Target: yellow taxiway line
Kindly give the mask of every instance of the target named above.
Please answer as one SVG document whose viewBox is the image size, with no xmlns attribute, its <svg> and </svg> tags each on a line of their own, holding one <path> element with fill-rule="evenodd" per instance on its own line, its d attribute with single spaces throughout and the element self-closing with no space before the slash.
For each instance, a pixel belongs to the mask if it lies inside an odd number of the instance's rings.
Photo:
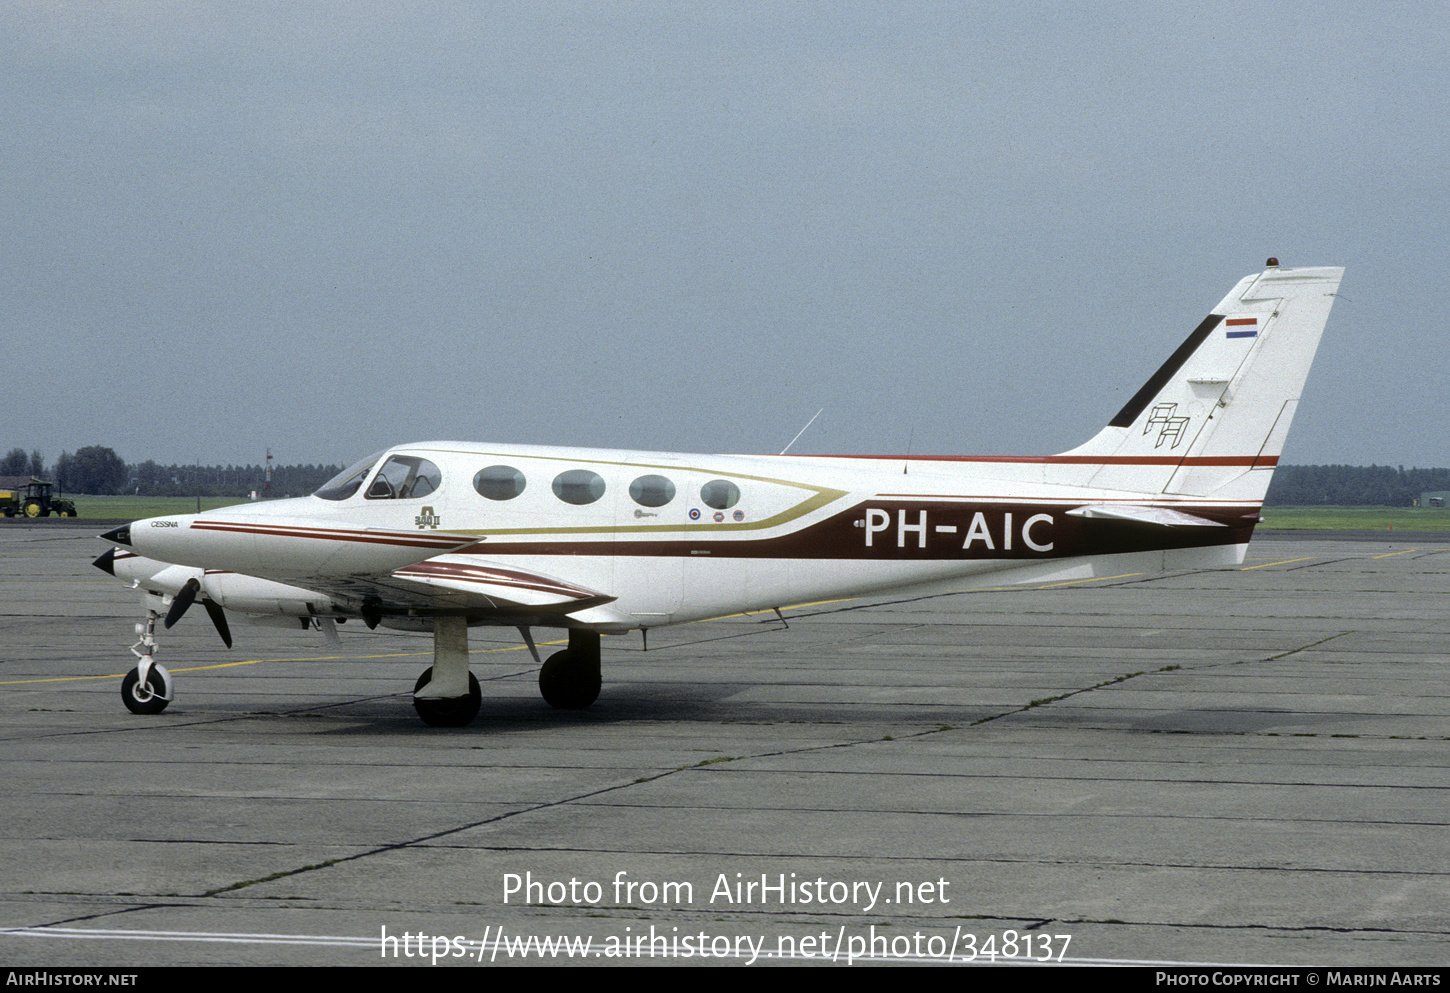
<svg viewBox="0 0 1450 993">
<path fill-rule="evenodd" d="M 434 653 L 430 649 L 426 651 L 358 656 L 320 656 L 289 658 L 257 659 L 185 668 L 169 668 L 173 674 L 194 672 L 267 663 L 339 661 L 359 661 L 422 656 L 430 656 Z M 20 680 L 0 681 L 0 686 L 9 686 L 46 683 L 124 678 L 127 673 L 85 676 L 50 677 Z M 527 650 L 527 645 L 471 650 L 470 654 L 481 654 Z M 566 638 L 553 641 L 536 643 L 539 647 L 565 644 Z"/>
<path fill-rule="evenodd" d="M 1311 556 L 1265 563 L 1250 567 L 1241 567 L 1239 571 L 1249 571 L 1279 565 L 1312 560 L 1315 557 Z"/>
</svg>

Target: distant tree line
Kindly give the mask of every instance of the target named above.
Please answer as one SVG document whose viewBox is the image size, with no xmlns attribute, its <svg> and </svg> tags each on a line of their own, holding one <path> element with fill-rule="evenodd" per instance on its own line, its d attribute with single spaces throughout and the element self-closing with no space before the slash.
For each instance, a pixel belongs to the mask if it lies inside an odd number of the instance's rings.
<svg viewBox="0 0 1450 993">
<path fill-rule="evenodd" d="M 254 491 L 273 496 L 298 496 L 312 492 L 343 469 L 338 465 L 288 465 L 272 467 L 270 491 L 266 489 L 266 469 L 260 465 L 234 465 L 162 464 L 150 460 L 136 465 L 127 464 L 110 447 L 91 446 L 61 455 L 54 465 L 47 467 L 39 450 L 28 453 L 17 447 L 0 459 L 0 476 L 34 476 L 54 482 L 66 493 L 98 495 L 133 494 L 148 496 L 186 496 L 245 497 Z"/>
<path fill-rule="evenodd" d="M 270 489 L 266 489 L 265 468 L 260 465 L 217 465 L 177 464 L 161 465 L 151 460 L 129 468 L 129 480 L 122 492 L 153 496 L 190 496 L 199 493 L 203 496 L 245 497 L 253 492 L 272 497 L 299 496 L 311 493 L 342 470 L 342 465 L 286 465 L 272 467 Z"/>
<path fill-rule="evenodd" d="M 1423 469 L 1372 465 L 1368 467 L 1341 465 L 1280 465 L 1275 472 L 1265 500 L 1266 505 L 1286 506 L 1303 505 L 1366 506 L 1412 506 L 1424 491 L 1450 491 L 1450 469 L 1442 468 Z"/>
<path fill-rule="evenodd" d="M 12 449 L 0 462 L 0 476 L 42 476 L 44 469 L 44 464 L 42 456 L 39 450 L 33 450 L 28 456 L 23 448 L 17 447 Z"/>
</svg>

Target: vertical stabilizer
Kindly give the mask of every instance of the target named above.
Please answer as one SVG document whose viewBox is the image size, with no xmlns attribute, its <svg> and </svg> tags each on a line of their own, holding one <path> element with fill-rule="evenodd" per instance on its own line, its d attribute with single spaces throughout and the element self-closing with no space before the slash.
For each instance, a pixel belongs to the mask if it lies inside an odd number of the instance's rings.
<svg viewBox="0 0 1450 993">
<path fill-rule="evenodd" d="M 1260 274 L 1246 277 L 1225 297 L 1097 436 L 1063 456 L 1076 463 L 1100 464 L 1089 485 L 1113 489 L 1230 500 L 1261 501 L 1278 458 L 1343 273 L 1343 268 L 1288 268 L 1272 266 Z"/>
</svg>

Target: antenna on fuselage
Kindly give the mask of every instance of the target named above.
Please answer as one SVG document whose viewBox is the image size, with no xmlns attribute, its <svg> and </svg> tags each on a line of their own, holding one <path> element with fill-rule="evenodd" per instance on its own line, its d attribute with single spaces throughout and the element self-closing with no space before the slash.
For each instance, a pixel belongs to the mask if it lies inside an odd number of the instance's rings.
<svg viewBox="0 0 1450 993">
<path fill-rule="evenodd" d="M 824 408 L 820 408 L 816 413 L 779 454 L 782 455 L 786 454 L 791 446 L 797 441 L 820 415 Z"/>
</svg>

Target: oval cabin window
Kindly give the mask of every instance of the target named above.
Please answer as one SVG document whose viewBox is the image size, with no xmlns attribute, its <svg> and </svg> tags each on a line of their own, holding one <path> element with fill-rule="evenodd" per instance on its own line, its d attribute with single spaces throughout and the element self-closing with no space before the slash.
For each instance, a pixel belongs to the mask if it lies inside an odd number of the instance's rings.
<svg viewBox="0 0 1450 993">
<path fill-rule="evenodd" d="M 662 507 L 670 503 L 676 495 L 676 488 L 668 478 L 657 475 L 645 475 L 634 480 L 629 487 L 630 497 L 639 505 L 652 508 Z"/>
<path fill-rule="evenodd" d="M 605 493 L 605 482 L 600 475 L 590 470 L 576 469 L 562 472 L 553 480 L 553 492 L 562 501 L 576 505 L 586 505 L 599 500 Z"/>
<path fill-rule="evenodd" d="M 493 465 L 480 470 L 474 477 L 473 486 L 480 495 L 490 500 L 499 501 L 512 500 L 525 490 L 526 480 L 522 472 L 512 466 L 502 465 Z"/>
<path fill-rule="evenodd" d="M 705 483 L 701 490 L 701 500 L 709 507 L 719 510 L 724 510 L 734 506 L 740 499 L 740 489 L 732 482 L 721 478 Z"/>
</svg>

